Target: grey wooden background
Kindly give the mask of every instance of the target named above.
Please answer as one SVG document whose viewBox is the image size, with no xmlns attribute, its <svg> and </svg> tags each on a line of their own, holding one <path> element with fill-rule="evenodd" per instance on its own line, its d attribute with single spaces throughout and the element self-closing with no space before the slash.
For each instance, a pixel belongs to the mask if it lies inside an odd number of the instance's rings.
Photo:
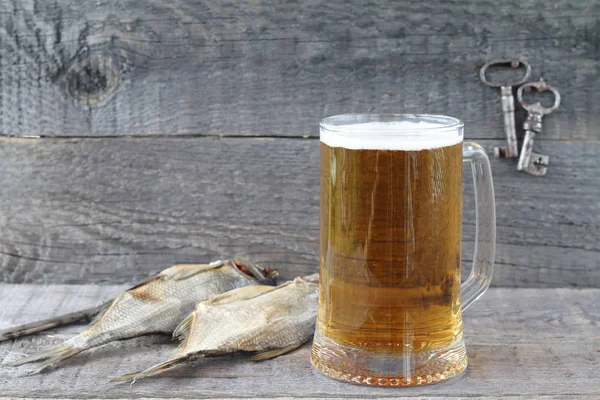
<svg viewBox="0 0 600 400">
<path fill-rule="evenodd" d="M 424 2 L 392 1 L 163 1 L 84 1 L 0 0 L 0 135 L 0 262 L 0 281 L 20 283 L 131 283 L 177 262 L 201 261 L 241 254 L 281 270 L 284 278 L 316 270 L 318 229 L 318 120 L 340 112 L 435 112 L 461 117 L 467 124 L 466 135 L 490 149 L 503 138 L 498 92 L 479 83 L 478 68 L 491 58 L 520 57 L 532 63 L 535 78 L 543 76 L 560 90 L 564 100 L 559 110 L 547 118 L 536 150 L 551 156 L 548 176 L 538 179 L 516 172 L 514 161 L 493 160 L 498 206 L 498 242 L 496 286 L 525 287 L 600 287 L 600 2 L 595 0 L 569 1 L 508 0 L 503 2 L 443 0 Z M 473 204 L 469 176 L 465 174 L 465 267 L 472 258 Z M 525 115 L 518 111 L 518 126 Z"/>
</svg>

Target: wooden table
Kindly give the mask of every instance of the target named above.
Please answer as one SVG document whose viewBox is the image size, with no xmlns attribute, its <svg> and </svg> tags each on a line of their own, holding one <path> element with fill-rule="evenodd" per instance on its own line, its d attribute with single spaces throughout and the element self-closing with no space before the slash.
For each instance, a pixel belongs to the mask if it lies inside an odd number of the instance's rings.
<svg viewBox="0 0 600 400">
<path fill-rule="evenodd" d="M 166 359 L 177 346 L 166 337 L 152 336 L 110 344 L 78 355 L 67 361 L 59 368 L 40 375 L 22 377 L 31 366 L 0 368 L 0 397 L 73 398 L 203 398 L 277 398 L 328 399 L 342 397 L 377 399 L 381 398 L 442 399 L 576 399 L 595 400 L 600 398 L 600 289 L 528 289 L 492 288 L 465 313 L 465 330 L 469 359 L 468 371 L 453 380 L 435 385 L 412 388 L 381 388 L 363 387 L 335 381 L 321 375 L 310 367 L 308 345 L 290 354 L 265 362 L 250 362 L 240 355 L 199 361 L 190 366 L 137 382 L 133 385 L 109 383 L 108 378 L 134 371 Z M 0 291 L 3 307 L 0 311 L 0 328 L 94 305 L 125 288 L 125 286 L 63 285 L 19 285 L 1 284 Z M 41 347 L 59 342 L 81 330 L 81 326 L 73 326 L 55 331 L 26 338 L 0 343 L 0 361 L 8 362 Z"/>
</svg>

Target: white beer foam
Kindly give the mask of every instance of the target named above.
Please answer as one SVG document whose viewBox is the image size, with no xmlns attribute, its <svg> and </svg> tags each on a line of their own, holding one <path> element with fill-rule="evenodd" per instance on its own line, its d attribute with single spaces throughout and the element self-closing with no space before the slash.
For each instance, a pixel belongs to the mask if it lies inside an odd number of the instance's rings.
<svg viewBox="0 0 600 400">
<path fill-rule="evenodd" d="M 320 134 L 320 141 L 331 147 L 338 147 L 356 150 L 364 149 L 371 150 L 401 150 L 410 151 L 431 149 L 450 146 L 463 142 L 463 128 L 453 127 L 439 123 L 424 121 L 404 121 L 358 123 L 345 125 L 338 125 L 322 128 Z"/>
</svg>

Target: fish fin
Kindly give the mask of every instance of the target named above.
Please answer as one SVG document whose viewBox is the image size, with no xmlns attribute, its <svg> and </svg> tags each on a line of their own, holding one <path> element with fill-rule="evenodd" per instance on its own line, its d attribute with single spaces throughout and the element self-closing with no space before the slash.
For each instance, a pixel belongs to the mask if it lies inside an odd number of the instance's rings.
<svg viewBox="0 0 600 400">
<path fill-rule="evenodd" d="M 70 324 L 84 320 L 89 319 L 102 313 L 106 304 L 106 303 L 96 307 L 82 310 L 34 322 L 14 327 L 0 331 L 0 342 L 5 340 L 12 339 L 28 335 L 42 331 Z"/>
<path fill-rule="evenodd" d="M 257 352 L 249 358 L 254 361 L 260 361 L 274 358 L 279 356 L 291 352 L 299 347 L 304 343 L 292 343 L 292 344 L 282 347 L 283 348 L 271 349 Z"/>
<path fill-rule="evenodd" d="M 175 358 L 160 363 L 141 371 L 124 375 L 110 379 L 110 382 L 130 381 L 131 380 L 133 384 L 136 380 L 141 379 L 158 374 L 164 371 L 168 370 L 177 366 L 187 361 L 191 357 L 181 357 Z"/>
<path fill-rule="evenodd" d="M 221 267 L 224 265 L 224 261 L 217 261 L 207 264 L 178 264 L 171 267 L 161 272 L 159 275 L 160 276 L 165 279 L 176 280 L 182 280 L 206 271 L 207 271 Z"/>
<path fill-rule="evenodd" d="M 42 360 L 47 360 L 37 369 L 26 374 L 31 375 L 39 373 L 59 362 L 76 354 L 84 350 L 81 348 L 74 348 L 65 342 L 54 346 L 46 350 L 33 354 L 10 363 L 5 364 L 3 365 L 16 366 Z"/>
<path fill-rule="evenodd" d="M 250 299 L 275 289 L 275 287 L 267 285 L 251 285 L 231 290 L 227 292 L 212 296 L 198 303 L 198 304 L 213 305 L 219 305 Z"/>
<path fill-rule="evenodd" d="M 262 285 L 252 285 L 232 290 L 223 294 L 224 295 L 231 294 L 236 296 L 234 297 L 232 296 L 231 300 L 227 301 L 220 302 L 216 305 L 230 303 L 237 301 L 249 300 L 266 294 L 273 291 L 279 290 L 293 283 L 291 281 L 287 281 L 278 286 Z M 197 306 L 203 304 L 213 304 L 205 302 L 209 302 L 211 298 L 209 298 L 197 304 Z"/>
<path fill-rule="evenodd" d="M 185 349 L 187 347 L 189 338 L 192 336 L 194 329 L 195 324 L 194 322 L 196 318 L 196 313 L 192 312 L 181 322 L 176 329 L 173 334 L 175 337 L 175 332 L 177 332 L 177 339 L 180 341 L 179 346 L 181 349 Z"/>
<path fill-rule="evenodd" d="M 173 332 L 172 337 L 178 340 L 182 345 L 187 338 L 189 334 L 192 322 L 194 318 L 194 311 L 185 318 L 178 325 Z"/>
<path fill-rule="evenodd" d="M 130 291 L 159 280 L 166 279 L 179 280 L 187 278 L 197 274 L 198 273 L 220 267 L 225 263 L 219 260 L 208 264 L 176 264 L 147 279 L 128 289 Z"/>
<path fill-rule="evenodd" d="M 130 287 L 127 291 L 130 291 L 141 287 L 156 281 L 158 280 L 165 279 L 159 274 L 157 274 L 139 283 L 134 286 Z"/>
</svg>

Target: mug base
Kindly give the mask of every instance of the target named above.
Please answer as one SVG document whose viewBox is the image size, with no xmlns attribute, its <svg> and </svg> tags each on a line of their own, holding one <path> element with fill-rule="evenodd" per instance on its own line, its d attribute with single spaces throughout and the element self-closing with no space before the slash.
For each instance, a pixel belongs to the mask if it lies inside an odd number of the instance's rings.
<svg viewBox="0 0 600 400">
<path fill-rule="evenodd" d="M 467 356 L 463 340 L 458 341 L 446 348 L 433 351 L 416 353 L 382 354 L 341 345 L 326 339 L 317 334 L 313 342 L 311 357 L 311 363 L 316 370 L 329 377 L 350 383 L 375 386 L 414 386 L 441 382 L 452 378 L 464 371 L 467 365 Z"/>
</svg>

